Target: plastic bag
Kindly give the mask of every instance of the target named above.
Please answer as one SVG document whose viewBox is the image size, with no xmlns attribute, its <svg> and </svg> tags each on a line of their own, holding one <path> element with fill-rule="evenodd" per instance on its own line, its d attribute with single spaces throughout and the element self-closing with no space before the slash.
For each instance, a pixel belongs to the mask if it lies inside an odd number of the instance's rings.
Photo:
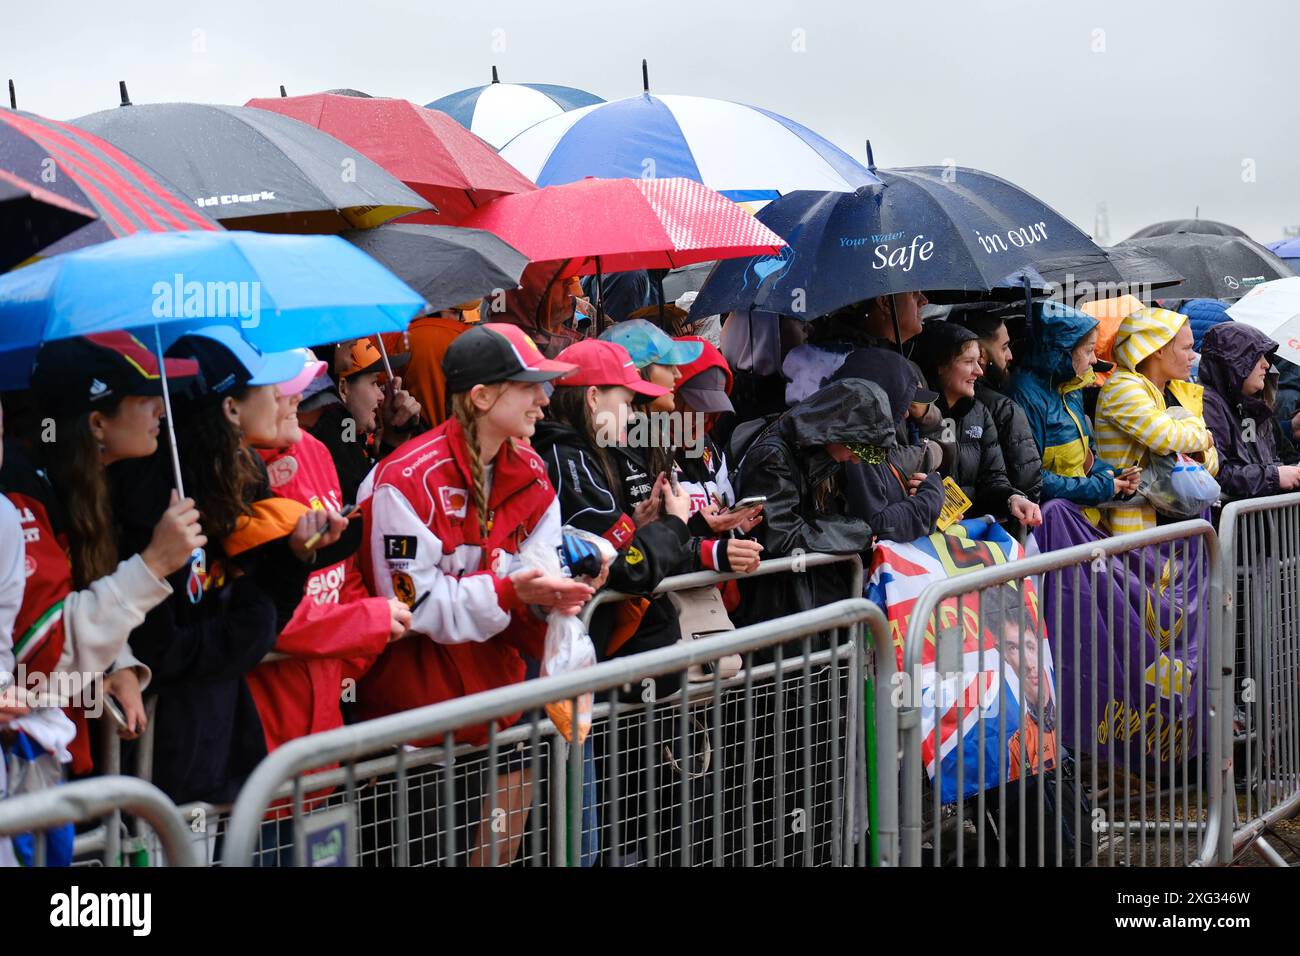
<svg viewBox="0 0 1300 956">
<path fill-rule="evenodd" d="M 7 750 L 0 750 L 7 768 L 6 786 L 0 797 L 14 797 L 41 793 L 62 784 L 63 768 L 58 758 L 45 750 L 23 731 L 18 731 Z M 66 867 L 71 865 L 75 832 L 72 823 L 54 825 L 35 833 L 13 834 L 11 841 L 12 854 L 18 864 L 29 867 L 35 865 L 37 857 L 36 840 L 45 841 L 45 865 L 51 867 Z M 0 858 L 9 856 L 6 851 Z"/>
<path fill-rule="evenodd" d="M 594 645 L 578 617 L 550 611 L 547 616 L 547 628 L 541 665 L 541 677 L 572 673 L 596 664 L 596 654 Z M 569 743 L 576 743 L 583 744 L 591 729 L 594 695 L 587 693 L 579 696 L 575 715 L 572 699 L 546 704 L 548 716 Z M 564 545 L 558 550 L 536 540 L 536 536 L 527 541 L 518 556 L 524 567 L 537 568 L 551 576 L 566 576 L 567 568 L 561 557 Z M 614 552 L 608 541 L 567 526 L 561 530 L 563 536 L 582 539 L 585 543 L 598 549 L 602 556 L 612 559 Z"/>
<path fill-rule="evenodd" d="M 1176 518 L 1196 518 L 1219 499 L 1221 492 L 1219 484 L 1200 463 L 1182 452 L 1165 455 L 1152 455 L 1148 465 L 1143 471 L 1143 481 L 1139 492 L 1159 513 Z"/>
</svg>

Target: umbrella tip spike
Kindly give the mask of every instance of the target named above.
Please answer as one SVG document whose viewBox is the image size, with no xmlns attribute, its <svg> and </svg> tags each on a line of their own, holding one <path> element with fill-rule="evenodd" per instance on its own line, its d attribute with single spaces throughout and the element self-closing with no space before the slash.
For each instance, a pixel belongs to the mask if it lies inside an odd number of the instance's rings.
<svg viewBox="0 0 1300 956">
<path fill-rule="evenodd" d="M 866 153 L 868 170 L 874 172 L 876 168 L 871 142 L 868 138 L 866 142 Z"/>
<path fill-rule="evenodd" d="M 492 77 L 491 82 L 494 84 L 499 83 L 498 68 L 494 63 L 491 68 L 491 73 Z"/>
<path fill-rule="evenodd" d="M 279 88 L 280 92 L 280 98 L 287 98 L 287 93 L 286 88 L 284 84 L 280 84 Z"/>
<path fill-rule="evenodd" d="M 132 105 L 129 96 L 126 83 L 124 80 L 119 80 L 120 106 L 128 106 Z"/>
<path fill-rule="evenodd" d="M 643 58 L 641 66 L 643 79 L 643 91 L 648 94 L 650 90 L 650 87 L 648 73 L 648 64 L 647 59 Z"/>
<path fill-rule="evenodd" d="M 8 81 L 8 86 L 10 105 L 11 109 L 17 110 L 15 85 L 14 81 L 11 77 Z"/>
</svg>

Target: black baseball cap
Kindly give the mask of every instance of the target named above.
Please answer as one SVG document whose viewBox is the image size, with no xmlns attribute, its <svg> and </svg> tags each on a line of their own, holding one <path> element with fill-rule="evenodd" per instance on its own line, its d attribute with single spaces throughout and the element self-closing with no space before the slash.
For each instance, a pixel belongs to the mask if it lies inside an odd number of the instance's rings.
<svg viewBox="0 0 1300 956">
<path fill-rule="evenodd" d="M 533 341 L 522 329 L 507 323 L 487 323 L 472 327 L 456 337 L 446 351 L 442 364 L 448 395 L 466 391 L 479 384 L 490 384 L 503 381 L 547 382 L 576 371 L 576 365 L 546 359 Z"/>
<path fill-rule="evenodd" d="M 107 407 L 116 399 L 129 396 L 162 396 L 163 385 L 157 358 L 142 342 L 126 331 L 114 331 L 48 342 L 41 346 L 34 361 L 31 390 L 44 412 L 56 418 L 68 417 Z M 181 359 L 167 359 L 165 368 L 169 381 L 182 382 L 193 379 L 200 373 L 197 362 Z"/>
</svg>

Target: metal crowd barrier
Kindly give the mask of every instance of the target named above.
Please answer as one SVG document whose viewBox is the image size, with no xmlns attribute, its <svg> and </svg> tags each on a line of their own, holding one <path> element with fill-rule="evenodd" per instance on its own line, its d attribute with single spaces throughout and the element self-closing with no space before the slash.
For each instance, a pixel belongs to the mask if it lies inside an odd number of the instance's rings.
<svg viewBox="0 0 1300 956">
<path fill-rule="evenodd" d="M 190 846 L 190 835 L 176 808 L 164 794 L 151 784 L 131 777 L 104 776 L 60 785 L 41 792 L 0 800 L 0 837 L 30 832 L 42 833 L 55 826 L 70 823 L 80 824 L 107 818 L 115 819 L 125 810 L 148 826 L 159 841 L 162 851 L 161 863 L 172 866 L 196 866 L 196 860 Z M 44 865 L 45 840 L 34 840 L 36 865 Z M 117 856 L 109 856 L 107 865 L 117 865 Z"/>
<path fill-rule="evenodd" d="M 222 837 L 221 862 L 234 865 L 334 863 L 575 865 L 602 859 L 608 864 L 771 862 L 866 863 L 866 836 L 875 840 L 875 860 L 897 862 L 897 805 L 888 786 L 880 786 L 868 835 L 867 746 L 875 742 L 880 781 L 897 780 L 897 716 L 882 695 L 875 709 L 875 740 L 867 741 L 859 696 L 868 660 L 859 625 L 867 621 L 877 648 L 892 649 L 881 612 L 863 599 L 852 599 L 731 632 L 596 665 L 581 672 L 531 681 L 291 741 L 262 761 L 241 792 Z M 546 704 L 615 691 L 599 705 L 587 747 L 569 747 L 542 713 Z M 746 666 L 736 677 L 668 692 L 690 669 L 740 653 Z M 387 827 L 391 852 L 366 857 L 365 830 Z M 817 723 L 829 712 L 846 733 L 818 735 Z M 817 695 L 818 681 L 826 688 L 846 687 L 851 705 L 841 707 L 837 693 Z M 886 682 L 892 673 L 893 653 L 874 655 Z M 287 793 L 282 820 L 267 822 L 268 809 Z M 457 736 L 476 736 L 487 746 L 458 745 Z M 434 772 L 424 783 L 411 784 L 421 766 Z M 386 806 L 365 806 L 383 787 Z M 440 737 L 440 741 L 411 751 L 408 744 Z M 502 723 L 520 712 L 523 719 L 507 730 Z M 656 681 L 663 693 L 647 691 L 645 681 Z M 724 716 L 729 707 L 739 716 L 731 725 Z M 316 798 L 330 784 L 343 790 Z M 825 647 L 813 649 L 814 635 L 822 635 Z"/>
<path fill-rule="evenodd" d="M 1236 811 L 1237 824 L 1223 848 L 1219 861 L 1226 864 L 1249 848 L 1273 865 L 1287 865 L 1265 837 L 1279 822 L 1300 814 L 1300 619 L 1300 493 L 1231 502 L 1223 509 L 1218 527 L 1223 555 L 1224 633 L 1235 634 L 1235 642 L 1225 647 L 1225 706 L 1228 717 L 1223 726 L 1225 752 L 1233 765 L 1236 787 L 1230 778 L 1223 800 Z"/>
<path fill-rule="evenodd" d="M 1232 770 L 1224 758 L 1223 661 L 1220 569 L 1215 531 L 1205 521 L 1189 521 L 1055 551 L 933 582 L 916 600 L 905 639 L 904 676 L 922 687 L 902 702 L 902 853 L 904 865 L 1190 865 L 1212 863 L 1229 833 L 1223 796 Z M 1026 581 L 1037 591 L 1037 615 L 1025 608 Z M 1019 691 L 1015 707 L 1005 706 L 1013 681 Z M 1128 611 L 1136 602 L 1142 625 L 1139 630 Z M 924 765 L 925 736 L 936 758 Z M 1050 656 L 1041 652 L 1044 633 L 1050 643 Z M 1147 652 L 1148 632 L 1159 652 Z"/>
</svg>

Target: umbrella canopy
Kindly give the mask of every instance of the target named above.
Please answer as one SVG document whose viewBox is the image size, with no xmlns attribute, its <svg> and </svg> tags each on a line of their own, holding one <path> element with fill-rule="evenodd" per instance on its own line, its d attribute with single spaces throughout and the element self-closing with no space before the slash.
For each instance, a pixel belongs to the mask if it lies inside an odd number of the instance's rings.
<svg viewBox="0 0 1300 956">
<path fill-rule="evenodd" d="M 773 254 L 783 246 L 782 239 L 734 203 L 695 181 L 675 179 L 591 179 L 504 197 L 476 211 L 463 225 L 489 230 L 525 254 L 532 262 L 567 261 L 567 275 L 640 269 L 669 269 L 710 259 Z"/>
<path fill-rule="evenodd" d="M 1252 288 L 1274 279 L 1294 275 L 1293 271 L 1267 248 L 1246 237 L 1185 233 L 1121 241 L 1115 248 L 1135 249 L 1163 260 L 1185 277 L 1184 282 L 1161 290 L 1161 299 L 1216 298 L 1230 300 L 1243 296 Z"/>
<path fill-rule="evenodd" d="M 374 229 L 344 233 L 343 237 L 384 265 L 421 295 L 434 311 L 486 296 L 496 291 L 516 288 L 529 259 L 493 233 L 482 230 L 458 227 L 392 223 Z"/>
<path fill-rule="evenodd" d="M 427 108 L 443 112 L 498 150 L 515 136 L 532 125 L 568 111 L 605 102 L 602 98 L 585 91 L 569 87 L 546 84 L 500 83 L 494 65 L 490 84 L 453 93 L 426 104 Z"/>
<path fill-rule="evenodd" d="M 767 200 L 801 189 L 852 191 L 863 186 L 879 184 L 874 175 L 846 153 L 806 127 L 770 111 L 728 101 L 689 96 L 654 96 L 645 94 L 569 111 L 528 128 L 501 148 L 501 155 L 540 186 L 570 183 L 591 175 L 604 178 L 681 177 L 697 181 L 736 201 Z"/>
<path fill-rule="evenodd" d="M 719 263 L 690 310 L 692 317 L 748 309 L 812 318 L 879 295 L 913 291 L 983 292 L 1009 286 L 1011 274 L 1049 257 L 1105 255 L 1081 230 L 1036 198 L 1001 178 L 971 168 L 918 167 L 877 171 L 885 186 L 881 190 L 860 189 L 853 193 L 798 191 L 769 204 L 757 216 L 789 244 L 777 255 Z"/>
<path fill-rule="evenodd" d="M 42 251 L 48 256 L 142 231 L 216 230 L 221 228 L 187 198 L 149 168 L 102 139 L 70 125 L 23 112 L 0 109 L 0 169 L 36 183 L 53 194 L 98 214 L 98 218 Z"/>
<path fill-rule="evenodd" d="M 235 106 L 179 103 L 124 106 L 84 116 L 73 124 L 99 136 L 156 169 L 200 207 L 231 228 L 276 232 L 337 232 L 350 228 L 369 228 L 405 214 L 430 208 L 428 203 L 356 149 L 302 122 L 268 111 Z"/>
<path fill-rule="evenodd" d="M 1300 269 L 1300 238 L 1292 238 L 1267 244 L 1267 248 L 1284 261 L 1288 266 L 1294 270 Z"/>
<path fill-rule="evenodd" d="M 1182 282 L 1184 277 L 1162 260 L 1137 248 L 1102 247 L 1100 255 L 1076 255 L 1044 258 L 1035 263 L 1035 270 L 1043 280 L 1061 288 L 1071 300 L 1082 297 L 1103 298 L 1118 294 L 1169 287 Z"/>
<path fill-rule="evenodd" d="M 1291 276 L 1257 285 L 1226 311 L 1233 320 L 1253 326 L 1273 338 L 1279 344 L 1278 355 L 1293 363 L 1300 363 L 1300 276 Z"/>
<path fill-rule="evenodd" d="M 437 209 L 421 220 L 444 225 L 456 225 L 473 209 L 503 195 L 535 190 L 535 185 L 497 155 L 494 150 L 447 115 L 398 99 L 315 94 L 307 96 L 250 100 L 246 106 L 281 114 L 313 126 L 352 147 L 399 179 Z"/>
<path fill-rule="evenodd" d="M 1243 230 L 1228 224 L 1212 220 L 1192 219 L 1162 221 L 1149 225 L 1139 230 L 1129 237 L 1130 240 L 1185 233 L 1193 233 L 1209 235 L 1249 237 Z"/>
<path fill-rule="evenodd" d="M 153 326 L 159 326 L 165 345 L 189 330 L 213 324 L 232 325 L 263 350 L 277 350 L 403 329 L 424 306 L 423 299 L 372 258 L 336 236 L 286 236 L 220 231 L 136 235 L 41 261 L 35 265 L 0 276 L 0 388 L 24 387 L 37 349 L 43 341 L 128 328 L 149 330 L 144 340 L 153 341 Z"/>
<path fill-rule="evenodd" d="M 0 170 L 0 273 L 8 269 L 97 218 L 95 212 L 10 173 Z"/>
</svg>

